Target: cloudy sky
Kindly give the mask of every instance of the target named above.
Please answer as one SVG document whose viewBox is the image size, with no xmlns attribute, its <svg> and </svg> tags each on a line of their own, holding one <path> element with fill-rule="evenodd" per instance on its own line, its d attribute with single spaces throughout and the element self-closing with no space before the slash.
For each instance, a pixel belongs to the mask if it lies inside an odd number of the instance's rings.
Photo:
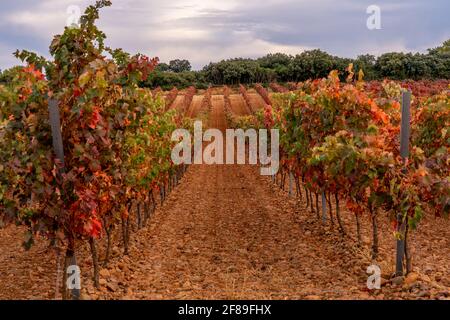
<svg viewBox="0 0 450 320">
<path fill-rule="evenodd" d="M 425 52 L 427 48 L 435 47 L 450 37 L 450 0 L 339 0 L 244 0 L 113 0 L 113 6 L 102 11 L 99 26 L 108 35 L 107 44 L 112 47 L 121 47 L 130 52 L 139 52 L 152 56 L 158 56 L 163 61 L 178 58 L 187 58 L 197 70 L 209 62 L 234 57 L 256 57 L 275 52 L 295 54 L 307 49 L 319 48 L 335 55 L 354 57 L 363 53 L 378 54 L 391 51 L 411 51 Z M 48 57 L 48 47 L 53 36 L 62 32 L 70 16 L 67 12 L 70 6 L 79 6 L 82 10 L 95 0 L 0 0 L 0 70 L 18 63 L 11 53 L 17 49 L 27 49 Z M 366 11 L 369 5 L 377 5 L 381 10 L 381 30 L 368 30 L 366 22 L 370 15 Z"/>
</svg>

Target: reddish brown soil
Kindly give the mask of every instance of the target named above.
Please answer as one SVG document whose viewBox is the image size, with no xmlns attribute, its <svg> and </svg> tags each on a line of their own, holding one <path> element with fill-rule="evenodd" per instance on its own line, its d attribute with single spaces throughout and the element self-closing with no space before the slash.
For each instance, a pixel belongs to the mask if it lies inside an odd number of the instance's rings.
<svg viewBox="0 0 450 320">
<path fill-rule="evenodd" d="M 170 109 L 174 109 L 181 112 L 183 109 L 183 105 L 185 97 L 184 95 L 178 95 L 171 106 Z"/>
<path fill-rule="evenodd" d="M 212 106 L 212 110 L 210 118 L 210 127 L 219 129 L 220 130 L 224 131 L 227 127 L 227 123 L 225 115 L 225 104 L 223 95 L 213 95 L 211 100 Z"/>
<path fill-rule="evenodd" d="M 202 95 L 195 95 L 192 100 L 191 104 L 187 113 L 187 116 L 193 118 L 194 118 L 201 112 L 203 97 Z"/>
<path fill-rule="evenodd" d="M 265 104 L 264 100 L 262 98 L 259 94 L 255 93 L 252 92 L 251 94 L 249 91 L 249 96 L 251 104 L 255 110 L 262 109 L 264 108 Z"/>
<path fill-rule="evenodd" d="M 212 91 L 212 95 L 222 95 L 223 93 L 223 87 L 214 87 L 210 90 Z"/>
<path fill-rule="evenodd" d="M 349 291 L 349 284 L 359 285 L 358 274 L 351 269 L 343 271 L 341 260 L 333 258 L 337 255 L 333 246 L 326 246 L 318 239 L 305 234 L 304 229 L 295 222 L 295 203 L 287 201 L 285 197 L 278 197 L 266 179 L 260 177 L 253 166 L 192 166 L 183 184 L 165 205 L 166 210 L 162 211 L 153 219 L 150 227 L 139 235 L 141 243 L 135 246 L 130 255 L 132 280 L 126 282 L 127 286 L 117 292 L 102 292 L 101 298 L 152 299 L 195 299 L 296 298 L 318 295 L 322 298 L 359 297 L 359 290 Z M 112 265 L 110 281 L 124 281 L 119 268 L 129 264 L 127 260 Z M 346 258 L 340 254 L 341 259 Z"/>
<path fill-rule="evenodd" d="M 248 115 L 248 109 L 246 105 L 246 103 L 242 95 L 240 94 L 231 94 L 229 97 L 232 111 L 235 115 L 240 116 Z"/>
<path fill-rule="evenodd" d="M 55 297 L 56 273 L 56 257 L 54 253 L 46 250 L 46 244 L 44 240 L 38 239 L 36 245 L 32 247 L 30 251 L 25 251 L 22 245 L 25 229 L 20 227 L 13 226 L 9 226 L 4 229 L 0 229 L 0 299 L 52 299 Z"/>
<path fill-rule="evenodd" d="M 410 231 L 409 238 L 409 246 L 413 259 L 413 269 L 418 272 L 422 272 L 431 275 L 430 280 L 435 279 L 437 283 L 437 287 L 444 286 L 440 289 L 450 288 L 450 279 L 448 275 L 450 263 L 450 222 L 448 219 L 431 216 L 426 216 L 418 225 L 417 230 Z M 393 233 L 393 229 L 385 212 L 380 211 L 378 214 L 379 234 L 379 257 L 376 262 L 382 268 L 382 273 L 386 275 L 395 273 L 395 261 L 396 243 Z M 372 241 L 372 223 L 369 215 L 364 215 L 360 218 L 362 234 L 362 248 L 358 248 L 358 251 L 363 252 L 365 257 L 370 261 L 370 256 Z M 344 203 L 340 203 L 343 224 L 347 234 L 345 239 L 356 246 L 357 239 L 356 219 L 354 214 L 347 210 Z M 331 222 L 327 206 L 327 221 L 325 227 L 327 231 L 336 231 L 337 225 L 334 200 L 332 201 L 333 219 L 333 225 Z M 313 217 L 316 213 L 307 208 L 306 212 Z M 289 184 L 287 177 L 284 189 L 287 192 Z M 304 190 L 302 190 L 303 201 L 306 201 Z M 320 197 L 319 195 L 319 209 L 321 210 Z"/>
</svg>

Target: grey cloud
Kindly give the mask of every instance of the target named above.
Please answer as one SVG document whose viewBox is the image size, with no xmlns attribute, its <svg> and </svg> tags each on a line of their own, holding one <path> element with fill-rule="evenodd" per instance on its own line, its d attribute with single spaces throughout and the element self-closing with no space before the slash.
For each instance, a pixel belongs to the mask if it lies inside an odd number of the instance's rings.
<svg viewBox="0 0 450 320">
<path fill-rule="evenodd" d="M 374 1 L 346 1 L 324 1 L 312 3 L 297 2 L 281 5 L 274 4 L 259 7 L 257 11 L 252 7 L 243 8 L 239 11 L 230 13 L 226 12 L 210 14 L 194 18 L 184 19 L 177 22 L 184 26 L 206 27 L 215 30 L 222 28 L 234 30 L 247 30 L 253 33 L 254 37 L 276 44 L 289 45 L 301 45 L 321 48 L 336 54 L 342 54 L 352 56 L 362 53 L 372 45 L 375 50 L 380 46 L 391 45 L 396 42 L 410 50 L 421 51 L 433 44 L 438 44 L 444 39 L 450 37 L 450 24 L 447 19 L 450 11 L 450 3 L 444 0 L 426 1 L 410 1 L 406 3 L 402 1 L 377 1 L 381 9 L 382 29 L 371 31 L 366 28 L 366 21 L 368 17 L 365 9 Z"/>
<path fill-rule="evenodd" d="M 193 0 L 186 1 L 172 0 L 161 1 L 127 0 L 113 0 L 113 6 L 101 13 L 100 27 L 108 34 L 108 44 L 114 47 L 122 47 L 130 52 L 138 51 L 151 55 L 160 54 L 162 60 L 178 57 L 190 59 L 197 69 L 211 61 L 221 59 L 225 53 L 232 57 L 251 55 L 265 55 L 270 48 L 302 48 L 307 47 L 320 48 L 333 54 L 353 57 L 359 54 L 401 50 L 423 51 L 427 48 L 439 45 L 442 41 L 450 37 L 450 24 L 447 16 L 450 11 L 450 2 L 446 0 L 432 0 L 428 1 L 414 0 L 409 1 L 393 0 L 343 0 L 339 1 L 325 0 L 309 1 L 299 0 L 295 1 L 285 0 L 263 2 L 259 0 L 249 0 L 224 9 L 216 2 Z M 4 26 L 1 21 L 7 16 L 23 10 L 37 11 L 41 3 L 58 6 L 58 10 L 63 10 L 71 1 L 62 1 L 46 0 L 37 2 L 29 0 L 17 0 L 13 2 L 0 1 L 0 48 L 25 48 L 45 53 L 51 40 L 42 37 L 43 34 L 56 34 L 62 32 L 62 28 L 54 30 L 43 21 L 41 29 L 20 24 Z M 382 30 L 369 31 L 366 27 L 366 8 L 375 2 L 381 8 Z M 5 61 L 3 51 L 0 55 L 0 68 L 11 66 L 11 60 Z M 256 43 L 263 43 L 261 52 L 255 53 L 256 48 L 248 48 Z M 85 0 L 77 2 L 84 5 L 92 2 Z M 190 13 L 178 17 L 177 12 L 186 12 Z M 190 36 L 189 32 L 199 32 L 198 36 Z"/>
</svg>

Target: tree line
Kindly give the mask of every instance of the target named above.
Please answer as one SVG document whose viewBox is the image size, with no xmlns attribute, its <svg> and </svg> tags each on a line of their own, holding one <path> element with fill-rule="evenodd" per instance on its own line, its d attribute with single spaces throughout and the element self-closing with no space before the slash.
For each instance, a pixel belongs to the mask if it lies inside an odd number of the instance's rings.
<svg viewBox="0 0 450 320">
<path fill-rule="evenodd" d="M 359 55 L 356 59 L 337 57 L 318 49 L 306 51 L 294 56 L 282 53 L 268 54 L 258 59 L 242 58 L 235 58 L 207 64 L 201 71 L 192 71 L 188 60 L 173 60 L 168 64 L 162 63 L 158 66 L 157 71 L 148 78 L 143 84 L 145 86 L 169 89 L 174 86 L 181 88 L 194 85 L 199 89 L 212 85 L 232 85 L 277 82 L 295 82 L 326 77 L 331 70 L 340 70 L 343 78 L 347 77 L 345 69 L 352 62 L 356 72 L 363 70 L 366 80 L 378 80 L 388 78 L 393 80 L 416 79 L 450 79 L 450 38 L 437 48 L 429 49 L 427 53 L 412 53 L 394 52 L 382 54 L 378 57 L 369 54 Z"/>
<path fill-rule="evenodd" d="M 193 71 L 190 62 L 184 59 L 176 59 L 166 63 L 161 63 L 157 66 L 156 71 L 149 75 L 147 79 L 141 82 L 141 86 L 153 88 L 160 87 L 165 90 L 169 90 L 174 87 L 182 89 L 193 85 L 198 89 L 204 89 L 212 85 L 231 85 L 278 82 L 296 82 L 326 77 L 331 70 L 339 70 L 343 79 L 347 76 L 345 71 L 348 65 L 352 63 L 356 72 L 363 70 L 366 80 L 379 80 L 387 78 L 394 80 L 446 79 L 450 79 L 450 38 L 439 47 L 428 49 L 427 53 L 414 53 L 392 52 L 383 54 L 378 57 L 368 54 L 360 55 L 355 59 L 334 56 L 319 49 L 306 51 L 294 56 L 282 53 L 268 54 L 257 59 L 243 58 L 235 58 L 208 64 L 200 71 Z M 7 82 L 9 73 L 6 71 L 0 74 L 0 82 Z"/>
</svg>

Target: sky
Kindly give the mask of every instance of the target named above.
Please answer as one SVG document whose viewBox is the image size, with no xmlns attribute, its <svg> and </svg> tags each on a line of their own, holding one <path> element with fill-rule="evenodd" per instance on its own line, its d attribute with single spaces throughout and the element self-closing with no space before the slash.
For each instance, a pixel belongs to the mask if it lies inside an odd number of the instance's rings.
<svg viewBox="0 0 450 320">
<path fill-rule="evenodd" d="M 317 0 L 313 1 L 299 0 L 164 0 L 112 0 L 113 6 L 102 10 L 98 25 L 107 35 L 107 45 L 113 48 L 122 48 L 131 53 L 139 52 L 152 57 L 158 56 L 163 63 L 176 58 L 189 59 L 194 69 L 200 69 L 208 63 L 236 57 L 259 57 L 269 53 L 282 52 L 294 55 L 306 50 L 319 48 L 335 55 L 352 58 L 365 53 L 377 55 L 391 51 L 426 52 L 426 49 L 438 46 L 450 37 L 450 0 Z M 72 6 L 78 6 L 82 11 L 95 0 L 0 0 L 0 70 L 21 63 L 11 54 L 17 49 L 26 49 L 49 57 L 48 48 L 54 35 L 62 33 L 73 12 L 67 9 Z M 376 5 L 380 10 L 380 29 L 368 29 L 367 20 L 373 18 L 374 11 L 366 12 L 369 5 Z"/>
</svg>

